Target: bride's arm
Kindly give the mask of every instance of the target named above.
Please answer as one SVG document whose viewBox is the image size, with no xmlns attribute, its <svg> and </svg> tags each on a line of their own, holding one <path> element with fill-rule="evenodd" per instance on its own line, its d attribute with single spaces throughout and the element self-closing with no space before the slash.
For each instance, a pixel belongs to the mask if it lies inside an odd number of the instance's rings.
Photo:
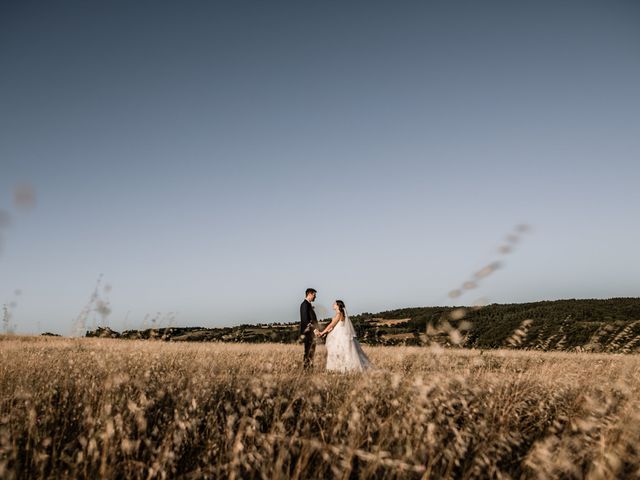
<svg viewBox="0 0 640 480">
<path fill-rule="evenodd" d="M 320 335 L 323 335 L 330 332 L 335 326 L 339 320 L 340 318 L 340 314 L 336 314 L 336 315 L 332 320 L 330 324 L 321 332 L 320 331 Z"/>
</svg>

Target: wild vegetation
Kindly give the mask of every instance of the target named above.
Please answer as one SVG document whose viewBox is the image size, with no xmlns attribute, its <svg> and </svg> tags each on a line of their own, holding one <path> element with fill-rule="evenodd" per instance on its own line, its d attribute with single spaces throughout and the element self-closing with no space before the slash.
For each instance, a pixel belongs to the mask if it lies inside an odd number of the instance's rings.
<svg viewBox="0 0 640 480">
<path fill-rule="evenodd" d="M 365 347 L 377 370 L 369 374 L 332 374 L 322 371 L 324 350 L 320 346 L 313 374 L 301 373 L 302 349 L 295 345 L 268 344 L 192 343 L 108 339 L 0 336 L 0 478 L 267 478 L 637 478 L 640 474 L 640 408 L 639 391 L 640 357 L 635 355 L 459 349 L 444 349 L 435 344 L 430 347 Z"/>
<path fill-rule="evenodd" d="M 422 333 L 428 330 L 430 326 L 434 327 L 433 334 L 447 340 L 449 328 L 437 330 L 439 326 L 448 323 L 455 327 L 464 322 L 469 326 L 459 344 L 475 348 L 501 348 L 505 347 L 542 350 L 577 350 L 634 353 L 640 346 L 640 298 L 612 298 L 608 299 L 574 299 L 536 302 L 517 304 L 492 304 L 478 308 L 454 307 L 429 307 L 400 309 L 373 314 L 366 313 L 358 317 L 359 334 L 371 343 L 389 343 L 388 334 L 409 333 L 415 337 L 409 343 L 418 344 Z M 405 323 L 386 326 L 380 325 L 380 319 L 387 321 L 397 319 L 406 319 Z M 517 342 L 513 342 L 513 333 L 521 328 L 526 324 L 526 335 L 521 335 Z M 459 319 L 454 318 L 459 311 Z"/>
<path fill-rule="evenodd" d="M 562 300 L 515 304 L 492 304 L 479 308 L 457 307 L 427 307 L 398 309 L 375 314 L 365 313 L 351 317 L 361 342 L 371 345 L 425 345 L 436 343 L 446 346 L 459 346 L 483 349 L 507 347 L 525 349 L 636 353 L 640 347 L 640 298 L 614 298 L 603 300 Z M 160 339 L 170 341 L 202 341 L 295 343 L 298 339 L 298 323 L 290 323 L 249 325 L 221 328 L 179 327 L 151 328 L 143 330 L 131 330 L 120 333 L 104 328 L 88 332 L 87 336 L 139 339 Z"/>
</svg>

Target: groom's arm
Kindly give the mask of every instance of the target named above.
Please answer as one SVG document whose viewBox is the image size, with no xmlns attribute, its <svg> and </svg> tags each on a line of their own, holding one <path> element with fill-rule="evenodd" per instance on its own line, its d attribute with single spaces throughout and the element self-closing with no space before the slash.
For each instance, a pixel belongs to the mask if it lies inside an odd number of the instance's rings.
<svg viewBox="0 0 640 480">
<path fill-rule="evenodd" d="M 310 306 L 309 302 L 304 301 L 301 306 L 301 321 L 300 326 L 301 330 L 301 334 L 304 334 L 310 323 L 311 323 Z"/>
<path fill-rule="evenodd" d="M 314 332 L 317 334 L 319 330 L 319 326 L 315 312 L 311 304 L 305 301 L 302 307 L 301 315 L 304 319 L 301 324 L 301 335 L 308 331 Z"/>
</svg>

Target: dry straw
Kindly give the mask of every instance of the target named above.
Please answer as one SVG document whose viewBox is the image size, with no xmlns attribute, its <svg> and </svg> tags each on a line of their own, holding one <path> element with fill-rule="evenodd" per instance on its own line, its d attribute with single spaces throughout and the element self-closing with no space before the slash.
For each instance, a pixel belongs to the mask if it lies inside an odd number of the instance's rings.
<svg viewBox="0 0 640 480">
<path fill-rule="evenodd" d="M 638 383 L 640 360 L 635 356 L 593 354 L 425 349 L 418 347 L 364 347 L 379 370 L 371 375 L 301 374 L 298 345 L 267 345 L 205 344 L 99 339 L 13 337 L 0 337 L 0 478 L 268 478 L 628 478 L 638 475 L 640 430 Z M 321 346 L 317 365 L 323 362 L 324 350 Z"/>
</svg>

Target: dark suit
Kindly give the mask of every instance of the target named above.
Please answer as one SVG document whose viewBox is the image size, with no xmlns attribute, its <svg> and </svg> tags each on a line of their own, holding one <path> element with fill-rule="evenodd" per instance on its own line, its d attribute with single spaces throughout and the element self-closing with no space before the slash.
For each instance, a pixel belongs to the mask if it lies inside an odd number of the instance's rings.
<svg viewBox="0 0 640 480">
<path fill-rule="evenodd" d="M 304 356 L 303 363 L 304 369 L 309 369 L 311 368 L 316 345 L 316 340 L 314 330 L 318 327 L 316 314 L 311 303 L 305 299 L 300 306 L 300 333 L 303 338 L 304 344 Z"/>
</svg>

